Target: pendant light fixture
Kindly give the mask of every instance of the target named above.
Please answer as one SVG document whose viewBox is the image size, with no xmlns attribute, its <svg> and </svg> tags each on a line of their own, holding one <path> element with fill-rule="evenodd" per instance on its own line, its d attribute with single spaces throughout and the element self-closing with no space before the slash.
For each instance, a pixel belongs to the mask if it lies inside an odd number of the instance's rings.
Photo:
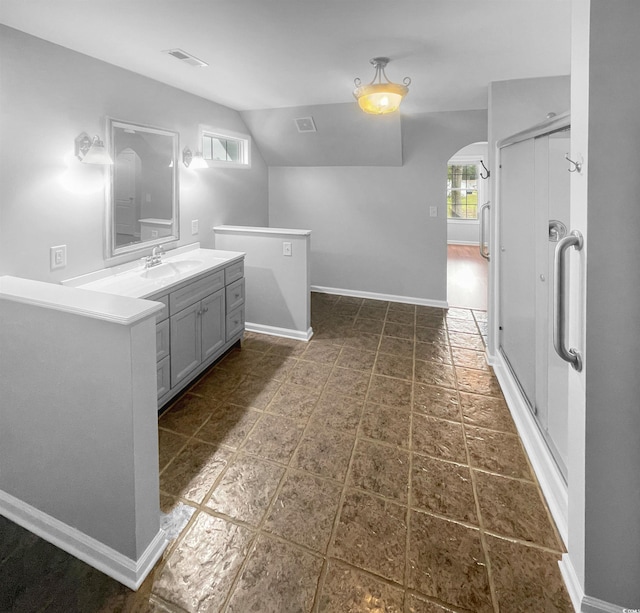
<svg viewBox="0 0 640 613">
<path fill-rule="evenodd" d="M 369 84 L 363 85 L 358 77 L 354 81 L 356 88 L 353 93 L 360 107 L 364 112 L 372 114 L 384 114 L 396 111 L 399 107 L 402 100 L 408 92 L 408 87 L 412 81 L 408 76 L 403 80 L 403 84 L 391 83 L 385 72 L 385 68 L 390 60 L 386 57 L 377 57 L 370 60 L 370 62 L 375 68 L 375 72 L 373 80 Z"/>
</svg>

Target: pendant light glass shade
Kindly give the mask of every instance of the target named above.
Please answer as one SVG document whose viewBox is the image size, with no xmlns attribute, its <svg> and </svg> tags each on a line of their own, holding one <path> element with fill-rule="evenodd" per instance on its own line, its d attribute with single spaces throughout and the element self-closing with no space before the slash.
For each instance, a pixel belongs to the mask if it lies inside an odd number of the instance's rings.
<svg viewBox="0 0 640 613">
<path fill-rule="evenodd" d="M 353 93 L 360 107 L 364 112 L 372 114 L 384 114 L 396 111 L 399 107 L 404 97 L 408 92 L 408 86 L 412 81 L 408 77 L 403 80 L 403 85 L 390 82 L 386 74 L 384 69 L 390 59 L 381 57 L 370 60 L 375 67 L 376 71 L 373 80 L 368 84 L 362 85 L 359 77 L 355 79 L 356 88 Z M 381 80 L 383 76 L 385 81 Z"/>
</svg>

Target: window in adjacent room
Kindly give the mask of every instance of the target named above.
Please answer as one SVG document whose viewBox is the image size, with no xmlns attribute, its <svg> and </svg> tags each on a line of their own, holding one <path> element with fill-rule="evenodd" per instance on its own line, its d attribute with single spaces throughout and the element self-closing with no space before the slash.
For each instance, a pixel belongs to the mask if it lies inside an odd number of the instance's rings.
<svg viewBox="0 0 640 613">
<path fill-rule="evenodd" d="M 250 141 L 248 136 L 210 131 L 203 128 L 202 133 L 202 146 L 203 158 L 208 161 L 210 166 L 241 167 L 250 167 Z"/>
<path fill-rule="evenodd" d="M 479 173 L 478 164 L 448 164 L 447 191 L 447 218 L 455 220 L 478 220 L 478 189 Z"/>
</svg>

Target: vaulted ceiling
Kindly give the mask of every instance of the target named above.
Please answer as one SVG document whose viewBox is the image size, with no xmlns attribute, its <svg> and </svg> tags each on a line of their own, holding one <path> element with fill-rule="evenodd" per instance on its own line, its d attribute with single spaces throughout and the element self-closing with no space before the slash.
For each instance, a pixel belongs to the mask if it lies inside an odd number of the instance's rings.
<svg viewBox="0 0 640 613">
<path fill-rule="evenodd" d="M 0 22 L 25 32 L 239 110 L 249 110 L 352 102 L 353 79 L 358 76 L 366 83 L 373 77 L 372 56 L 390 56 L 387 74 L 392 81 L 401 82 L 406 75 L 413 80 L 403 108 L 403 113 L 487 108 L 487 85 L 490 81 L 570 74 L 570 0 L 117 0 L 0 0 Z M 205 68 L 191 67 L 161 51 L 178 47 L 210 64 Z"/>
</svg>

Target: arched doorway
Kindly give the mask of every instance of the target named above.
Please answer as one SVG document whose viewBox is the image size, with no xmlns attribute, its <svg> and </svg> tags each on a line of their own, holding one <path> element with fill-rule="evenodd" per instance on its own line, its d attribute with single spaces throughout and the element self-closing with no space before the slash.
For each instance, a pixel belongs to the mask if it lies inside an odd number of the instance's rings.
<svg viewBox="0 0 640 613">
<path fill-rule="evenodd" d="M 480 224 L 481 206 L 488 201 L 487 173 L 482 163 L 487 160 L 488 146 L 486 142 L 477 142 L 462 148 L 449 159 L 447 173 L 447 300 L 450 307 L 468 308 L 485 311 L 487 307 L 488 279 L 488 262 L 482 256 L 480 250 Z"/>
</svg>

